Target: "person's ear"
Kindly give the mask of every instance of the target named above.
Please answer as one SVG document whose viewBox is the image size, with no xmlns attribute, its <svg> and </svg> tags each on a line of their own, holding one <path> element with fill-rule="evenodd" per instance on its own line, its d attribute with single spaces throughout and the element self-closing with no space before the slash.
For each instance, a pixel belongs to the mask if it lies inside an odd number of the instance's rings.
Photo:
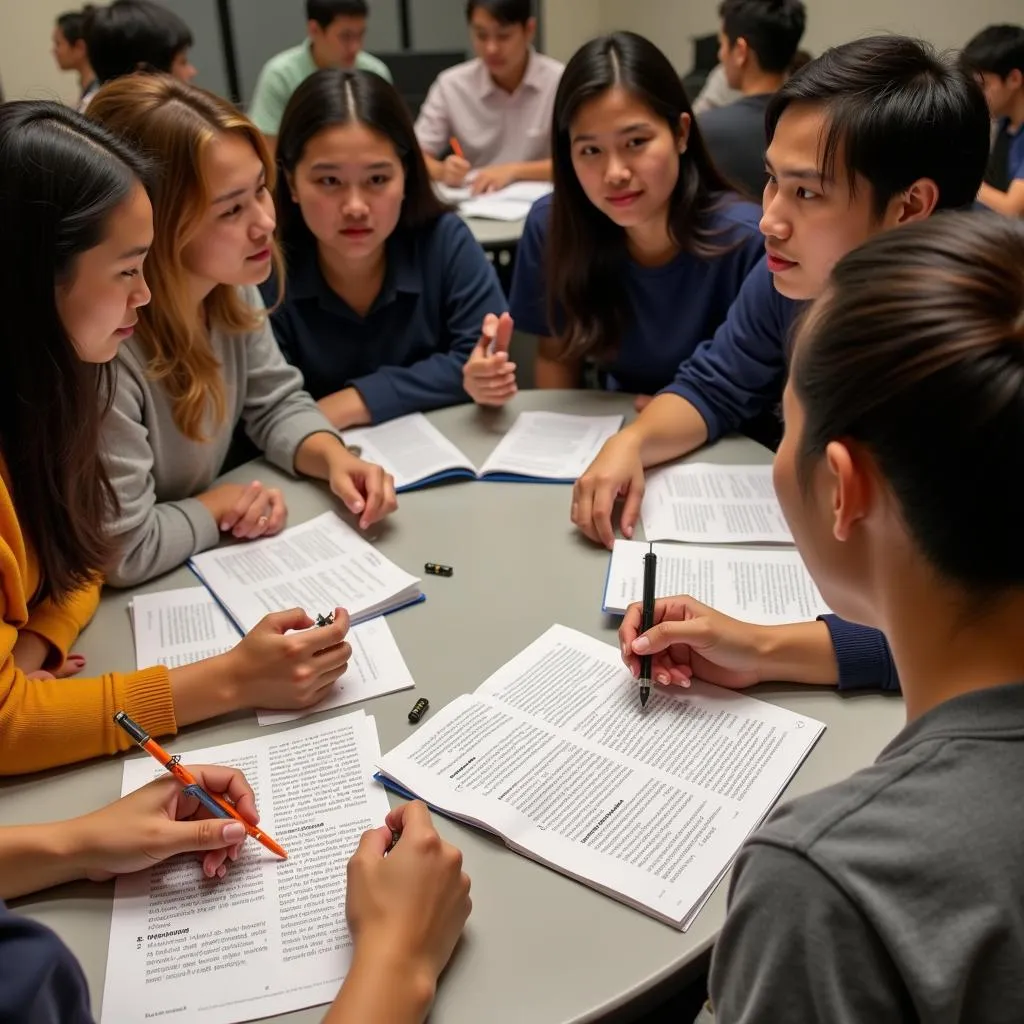
<svg viewBox="0 0 1024 1024">
<path fill-rule="evenodd" d="M 526 42 L 528 46 L 533 44 L 535 38 L 537 26 L 537 21 L 535 17 L 531 17 L 524 23 L 524 33 Z"/>
<path fill-rule="evenodd" d="M 685 112 L 680 115 L 679 121 L 678 148 L 680 155 L 686 151 L 692 124 L 692 118 L 690 114 Z"/>
<path fill-rule="evenodd" d="M 825 448 L 825 466 L 832 484 L 833 537 L 838 541 L 843 542 L 848 540 L 856 523 L 868 515 L 871 490 L 870 474 L 864 462 L 864 453 L 859 449 L 840 441 L 832 441 Z"/>
<path fill-rule="evenodd" d="M 742 37 L 738 37 L 732 49 L 732 57 L 740 67 L 746 67 L 750 58 L 750 49 L 746 39 Z"/>
<path fill-rule="evenodd" d="M 914 182 L 907 189 L 891 200 L 884 219 L 888 226 L 898 226 L 927 219 L 934 213 L 938 205 L 940 197 L 939 187 L 936 182 L 928 178 L 921 178 Z"/>
<path fill-rule="evenodd" d="M 285 178 L 292 201 L 298 204 L 299 200 L 297 194 L 294 175 L 293 172 L 285 170 L 284 173 Z"/>
</svg>

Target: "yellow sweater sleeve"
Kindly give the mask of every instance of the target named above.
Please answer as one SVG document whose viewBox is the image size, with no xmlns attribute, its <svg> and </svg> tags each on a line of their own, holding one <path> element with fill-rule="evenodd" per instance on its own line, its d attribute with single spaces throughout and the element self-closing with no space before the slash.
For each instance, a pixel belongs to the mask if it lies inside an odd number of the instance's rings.
<svg viewBox="0 0 1024 1024">
<path fill-rule="evenodd" d="M 95 614 L 100 600 L 101 586 L 98 582 L 74 592 L 66 601 L 59 603 L 47 598 L 31 609 L 28 620 L 23 628 L 39 635 L 51 646 L 57 656 L 48 658 L 43 667 L 52 670 L 63 664 L 79 635 Z"/>
<path fill-rule="evenodd" d="M 113 723 L 112 715 L 122 709 L 156 737 L 177 731 L 168 669 L 157 667 L 129 674 L 112 673 L 94 678 L 45 680 L 29 679 L 14 663 L 12 652 L 19 631 L 7 621 L 0 622 L 0 775 L 18 774 L 36 771 L 127 749 L 133 744 L 129 737 Z"/>
</svg>

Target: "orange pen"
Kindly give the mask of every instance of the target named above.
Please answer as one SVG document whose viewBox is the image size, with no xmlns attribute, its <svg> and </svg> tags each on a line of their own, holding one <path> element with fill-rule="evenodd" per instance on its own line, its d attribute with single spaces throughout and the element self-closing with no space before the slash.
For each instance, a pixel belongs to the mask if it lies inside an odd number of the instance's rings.
<svg viewBox="0 0 1024 1024">
<path fill-rule="evenodd" d="M 455 136 L 451 136 L 449 140 L 450 146 L 454 154 L 461 159 L 465 159 L 465 154 L 458 140 Z"/>
<path fill-rule="evenodd" d="M 188 770 L 181 765 L 179 756 L 169 754 L 122 710 L 113 715 L 114 720 L 139 746 L 153 757 L 171 773 L 184 787 L 187 794 L 193 796 L 216 817 L 231 817 L 243 824 L 248 835 L 260 842 L 264 847 L 283 859 L 287 859 L 288 854 L 277 842 L 242 817 L 232 805 L 218 796 L 208 793 Z"/>
</svg>

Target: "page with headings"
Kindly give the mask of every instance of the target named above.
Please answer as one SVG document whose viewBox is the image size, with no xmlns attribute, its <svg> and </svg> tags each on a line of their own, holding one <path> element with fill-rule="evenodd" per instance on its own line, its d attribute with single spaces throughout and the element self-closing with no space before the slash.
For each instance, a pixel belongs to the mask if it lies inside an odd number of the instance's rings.
<svg viewBox="0 0 1024 1024">
<path fill-rule="evenodd" d="M 688 463 L 655 469 L 648 473 L 642 507 L 644 534 L 648 541 L 674 541 L 715 544 L 730 543 L 777 543 L 792 544 L 793 540 L 774 491 L 771 466 L 752 466 Z"/>
<path fill-rule="evenodd" d="M 480 469 L 480 477 L 515 476 L 561 482 L 573 482 L 586 470 L 604 443 L 620 429 L 623 416 L 588 416 L 543 412 L 522 412 Z"/>
<path fill-rule="evenodd" d="M 201 552 L 189 561 L 192 568 L 233 619 L 246 633 L 268 613 L 299 607 L 312 617 L 332 612 L 336 606 L 345 608 L 355 623 L 420 599 L 419 580 L 388 560 L 333 512 L 326 512 L 300 525 L 290 527 L 279 535 Z"/>
<path fill-rule="evenodd" d="M 810 620 L 830 611 L 796 550 L 753 550 L 656 543 L 652 547 L 657 556 L 656 593 L 657 598 L 687 595 L 725 614 L 753 623 L 770 625 Z M 642 601 L 643 592 L 643 556 L 649 551 L 646 542 L 616 540 L 611 554 L 604 595 L 604 611 L 622 614 L 631 603 Z"/>
<path fill-rule="evenodd" d="M 204 878 L 197 856 L 184 856 L 117 880 L 101 1016 L 102 1024 L 126 1024 L 149 1019 L 176 1020 L 190 1024 L 233 1024 L 331 1001 L 351 964 L 351 941 L 345 919 L 346 864 L 365 829 L 382 825 L 389 807 L 385 793 L 369 774 L 380 752 L 373 718 L 356 713 L 280 733 L 189 753 L 181 758 L 185 764 L 219 763 L 242 768 L 256 793 L 261 828 L 288 850 L 289 858 L 283 862 L 250 837 L 223 880 Z M 165 772 L 149 757 L 125 761 L 122 793 L 126 795 Z"/>
<path fill-rule="evenodd" d="M 467 457 L 421 413 L 414 413 L 378 425 L 344 431 L 345 444 L 360 448 L 362 458 L 381 466 L 394 477 L 396 490 L 402 491 L 445 475 L 463 475 L 475 479 L 476 469 Z"/>
<path fill-rule="evenodd" d="M 460 697 L 379 762 L 383 773 L 436 807 L 492 829 L 525 853 L 679 927 L 686 927 L 749 833 L 765 816 L 824 728 L 821 723 L 747 696 L 698 683 L 688 690 L 657 688 L 645 709 L 640 706 L 636 685 L 613 647 L 562 626 L 555 626 L 490 677 L 473 695 Z"/>
</svg>

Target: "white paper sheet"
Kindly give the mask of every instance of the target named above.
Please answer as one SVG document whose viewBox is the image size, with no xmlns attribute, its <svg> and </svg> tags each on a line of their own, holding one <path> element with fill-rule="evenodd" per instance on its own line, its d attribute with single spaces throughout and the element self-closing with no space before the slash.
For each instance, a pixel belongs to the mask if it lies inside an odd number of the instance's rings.
<svg viewBox="0 0 1024 1024">
<path fill-rule="evenodd" d="M 334 513 L 327 512 L 300 525 L 286 529 L 280 535 L 207 551 L 194 556 L 189 564 L 237 624 L 246 632 L 268 613 L 300 606 L 311 616 L 330 613 L 336 607 L 345 607 L 353 622 L 359 622 L 420 599 L 419 579 L 392 563 Z"/>
<path fill-rule="evenodd" d="M 497 833 L 515 849 L 679 928 L 688 926 L 746 838 L 764 818 L 825 727 L 820 722 L 744 695 L 697 682 L 689 689 L 655 688 L 645 709 L 640 707 L 636 684 L 622 664 L 617 649 L 562 626 L 555 626 L 496 672 L 475 693 L 457 698 L 379 762 L 382 773 L 438 808 Z"/>
<path fill-rule="evenodd" d="M 187 753 L 185 764 L 218 763 L 241 767 L 256 792 L 262 828 L 287 850 L 290 858 L 283 862 L 250 838 L 224 880 L 205 880 L 196 856 L 184 856 L 116 881 L 101 1024 L 134 1024 L 146 1020 L 168 1020 L 191 1024 L 232 1024 L 330 1002 L 350 967 L 351 943 L 345 920 L 346 865 L 363 831 L 382 824 L 389 808 L 385 793 L 369 774 L 379 753 L 375 722 L 360 712 L 241 742 Z M 149 757 L 125 761 L 122 794 L 132 792 L 164 771 Z"/>
<path fill-rule="evenodd" d="M 132 617 L 137 668 L 141 669 L 155 665 L 163 665 L 172 668 L 194 663 L 230 650 L 240 641 L 242 635 L 204 587 L 192 587 L 139 595 L 133 598 L 130 608 Z"/>
<path fill-rule="evenodd" d="M 649 541 L 664 540 L 712 544 L 735 543 L 779 543 L 792 544 L 793 540 L 774 491 L 771 466 L 738 466 L 696 463 L 657 468 L 648 474 L 642 508 L 644 534 Z"/>
<path fill-rule="evenodd" d="M 768 551 L 655 543 L 652 548 L 657 556 L 656 597 L 687 595 L 726 614 L 745 621 L 769 625 L 809 620 L 830 611 L 797 552 L 787 549 Z M 610 558 L 604 598 L 604 611 L 622 614 L 631 603 L 643 600 L 643 558 L 649 546 L 639 541 L 616 540 Z"/>
</svg>

